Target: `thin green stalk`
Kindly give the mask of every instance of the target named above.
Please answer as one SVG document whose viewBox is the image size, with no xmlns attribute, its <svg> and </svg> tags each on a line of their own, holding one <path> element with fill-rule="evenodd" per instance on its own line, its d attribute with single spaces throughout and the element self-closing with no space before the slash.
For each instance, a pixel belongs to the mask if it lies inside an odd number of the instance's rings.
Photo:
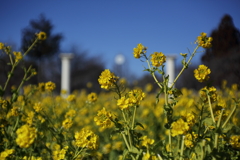
<svg viewBox="0 0 240 160">
<path fill-rule="evenodd" d="M 125 114 L 123 111 L 124 110 L 121 110 L 122 112 L 123 117 L 125 122 L 127 122 Z"/>
<path fill-rule="evenodd" d="M 180 160 L 183 160 L 183 156 L 184 146 L 184 142 L 185 136 L 182 136 L 181 148 L 180 155 Z"/>
<path fill-rule="evenodd" d="M 130 148 L 132 151 L 132 140 L 131 135 L 129 131 L 129 127 L 127 130 L 128 138 L 130 144 Z"/>
<path fill-rule="evenodd" d="M 3 91 L 5 91 L 10 79 L 11 79 L 13 73 L 15 69 L 15 68 L 22 59 L 17 62 L 13 63 L 13 61 L 11 55 L 8 56 L 10 56 L 10 60 L 12 67 L 12 68 L 8 76 L 8 79 L 7 79 L 3 89 Z M 23 57 L 32 49 L 37 42 L 38 40 L 38 38 L 35 39 L 35 40 L 25 53 L 24 52 Z"/>
<path fill-rule="evenodd" d="M 11 70 L 8 75 L 8 79 L 6 81 L 4 86 L 3 91 L 5 91 L 8 84 L 11 78 L 16 66 L 14 65 L 13 65 Z"/>
<path fill-rule="evenodd" d="M 130 152 L 131 150 L 131 149 L 126 138 L 125 134 L 122 132 L 121 133 L 121 134 L 127 147 Z"/>
<path fill-rule="evenodd" d="M 169 155 L 172 156 L 172 148 L 171 135 L 171 129 L 169 129 L 169 153 L 170 151 Z"/>
<path fill-rule="evenodd" d="M 157 154 L 157 155 L 159 159 L 159 160 L 163 160 L 163 158 L 159 155 L 161 154 Z"/>
<path fill-rule="evenodd" d="M 152 72 L 152 70 L 152 68 L 151 68 L 149 60 L 146 58 L 147 60 L 148 67 L 151 71 L 151 72 L 150 72 L 155 81 L 160 88 L 162 88 L 161 84 L 159 82 L 156 77 L 154 72 Z"/>
<path fill-rule="evenodd" d="M 206 141 L 204 138 L 202 141 L 202 145 L 201 156 L 201 160 L 204 160 L 205 153 L 205 149 Z"/>
<path fill-rule="evenodd" d="M 228 122 L 232 116 L 236 109 L 236 104 L 231 112 L 222 126 L 223 129 Z"/>
<path fill-rule="evenodd" d="M 132 120 L 132 124 L 131 128 L 133 131 L 134 127 L 135 120 L 136 114 L 136 108 L 138 107 L 134 106 L 133 116 Z"/>
<path fill-rule="evenodd" d="M 27 78 L 27 75 L 30 70 L 31 70 L 31 65 L 27 71 L 26 71 L 24 76 L 17 90 L 18 93 L 20 89 L 24 83 Z"/>
<path fill-rule="evenodd" d="M 211 102 L 210 97 L 207 92 L 207 95 L 209 106 L 210 111 L 212 119 L 214 124 L 216 123 L 215 120 L 213 113 L 212 105 Z"/>
<path fill-rule="evenodd" d="M 81 153 L 84 148 L 80 148 L 82 149 L 79 151 L 77 150 L 79 149 L 77 149 L 73 158 L 73 160 L 77 158 L 77 156 Z M 78 148 L 79 148 L 79 147 L 78 146 Z"/>
<path fill-rule="evenodd" d="M 215 133 L 214 145 L 214 149 L 215 147 L 217 150 L 218 146 L 218 143 L 219 133 Z M 220 116 L 217 123 L 217 128 L 219 128 L 221 120 L 223 114 L 223 110 L 222 108 L 220 115 Z"/>
<path fill-rule="evenodd" d="M 199 47 L 198 44 L 197 46 L 194 50 L 189 59 L 185 65 L 183 65 L 183 67 L 179 73 L 176 77 L 171 86 L 169 87 L 172 88 L 180 76 L 186 68 L 186 66 L 188 66 L 194 56 L 196 52 Z"/>
</svg>

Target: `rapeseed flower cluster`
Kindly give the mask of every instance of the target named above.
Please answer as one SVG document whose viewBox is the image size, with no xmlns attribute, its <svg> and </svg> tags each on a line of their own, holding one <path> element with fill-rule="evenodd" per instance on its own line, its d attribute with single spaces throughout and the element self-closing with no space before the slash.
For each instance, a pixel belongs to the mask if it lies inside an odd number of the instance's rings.
<svg viewBox="0 0 240 160">
<path fill-rule="evenodd" d="M 140 58 L 142 54 L 146 53 L 147 48 L 145 47 L 140 43 L 139 43 L 136 48 L 133 49 L 133 53 L 134 57 L 138 59 L 139 58 Z"/>
<path fill-rule="evenodd" d="M 35 111 L 35 112 L 39 113 L 38 112 L 42 111 L 43 107 L 42 109 L 42 105 L 41 102 L 37 102 L 39 103 L 35 103 L 33 107 L 33 108 Z"/>
<path fill-rule="evenodd" d="M 111 120 L 113 116 L 112 115 L 110 112 L 106 111 L 105 107 L 102 108 L 102 109 L 98 111 L 97 116 L 94 117 L 94 120 L 96 124 L 97 125 L 103 128 L 103 129 L 111 126 L 112 122 L 112 120 Z"/>
<path fill-rule="evenodd" d="M 71 118 L 67 118 L 62 122 L 62 126 L 66 129 L 69 129 L 73 124 L 73 122 Z"/>
<path fill-rule="evenodd" d="M 37 38 L 40 40 L 42 40 L 42 41 L 47 39 L 47 34 L 44 32 L 40 32 L 37 34 Z"/>
<path fill-rule="evenodd" d="M 53 152 L 52 150 L 53 154 L 52 156 L 53 160 L 61 160 L 65 159 L 65 155 L 69 147 L 67 146 L 65 146 L 65 147 L 61 149 L 61 146 L 59 144 L 55 144 L 53 147 Z"/>
<path fill-rule="evenodd" d="M 166 56 L 161 52 L 153 52 L 155 53 L 151 54 L 151 61 L 153 66 L 158 67 L 162 66 L 164 62 L 165 64 L 166 60 Z"/>
<path fill-rule="evenodd" d="M 76 96 L 73 94 L 72 94 L 68 95 L 69 96 L 65 99 L 69 102 L 73 102 L 76 101 Z"/>
<path fill-rule="evenodd" d="M 140 102 L 144 99 L 145 95 L 144 91 L 143 93 L 141 89 L 135 89 L 130 91 L 129 91 L 127 95 L 122 97 L 119 100 L 118 98 L 117 104 L 121 110 L 126 109 L 131 106 L 136 106 L 140 105 Z"/>
<path fill-rule="evenodd" d="M 97 100 L 97 94 L 94 92 L 90 92 L 92 93 L 88 94 L 87 98 L 89 102 L 96 102 Z"/>
<path fill-rule="evenodd" d="M 215 102 L 217 99 L 217 89 L 214 87 L 213 86 L 209 87 L 206 86 L 199 91 L 200 96 L 204 102 L 208 101 L 207 95 L 211 96 L 210 97 L 211 102 Z"/>
<path fill-rule="evenodd" d="M 197 134 L 193 132 L 194 133 L 189 133 L 185 135 L 184 142 L 185 146 L 189 148 L 195 147 L 194 146 L 194 142 L 197 140 L 195 139 L 199 136 Z"/>
<path fill-rule="evenodd" d="M 13 53 L 15 57 L 15 62 L 19 62 L 23 57 L 22 53 L 20 52 L 13 52 Z"/>
<path fill-rule="evenodd" d="M 30 146 L 34 141 L 37 136 L 37 132 L 36 128 L 32 127 L 31 127 L 28 125 L 24 125 L 22 126 L 16 131 L 17 135 L 16 142 L 21 148 L 26 148 L 30 147 Z"/>
<path fill-rule="evenodd" d="M 75 138 L 75 144 L 77 147 L 86 148 L 92 150 L 98 149 L 99 143 L 99 137 L 90 130 L 88 130 L 84 128 L 79 132 L 76 132 L 74 136 Z"/>
<path fill-rule="evenodd" d="M 153 139 L 148 138 L 147 136 L 144 136 L 140 139 L 142 139 L 142 146 L 146 146 L 144 147 L 148 148 L 152 145 L 154 144 L 155 140 Z"/>
<path fill-rule="evenodd" d="M 55 83 L 54 83 L 50 81 L 46 83 L 45 84 L 45 90 L 50 91 L 48 92 L 52 92 L 56 87 Z"/>
<path fill-rule="evenodd" d="M 195 41 L 199 44 L 198 45 L 204 48 L 211 48 L 212 46 L 211 41 L 212 43 L 213 39 L 212 37 L 207 37 L 207 33 L 202 32 L 200 35 L 200 36 L 197 37 L 197 41 Z"/>
<path fill-rule="evenodd" d="M 199 65 L 198 69 L 195 69 L 194 71 L 194 75 L 196 79 L 200 82 L 203 82 L 209 79 L 210 78 L 209 75 L 211 72 L 211 71 L 207 66 L 203 65 Z"/>
<path fill-rule="evenodd" d="M 171 133 L 172 131 L 172 136 L 174 137 L 178 135 L 182 135 L 187 133 L 187 132 L 190 128 L 187 122 L 186 122 L 181 118 L 176 121 L 172 123 L 171 128 L 172 126 Z"/>
<path fill-rule="evenodd" d="M 115 76 L 114 73 L 110 72 L 110 71 L 109 69 L 105 69 L 101 74 L 98 80 L 99 84 L 102 86 L 100 87 L 107 90 L 114 86 L 114 82 L 115 84 L 119 78 L 120 77 Z"/>
<path fill-rule="evenodd" d="M 0 42 L 0 49 L 1 51 L 4 47 L 4 44 Z"/>
<path fill-rule="evenodd" d="M 8 149 L 4 150 L 4 151 L 0 153 L 0 159 L 3 160 L 7 159 L 9 157 L 11 157 L 9 156 L 13 154 L 15 150 L 13 149 Z"/>
<path fill-rule="evenodd" d="M 230 143 L 229 141 L 230 144 L 233 148 L 240 149 L 240 136 L 238 135 L 234 135 L 230 137 Z"/>
</svg>

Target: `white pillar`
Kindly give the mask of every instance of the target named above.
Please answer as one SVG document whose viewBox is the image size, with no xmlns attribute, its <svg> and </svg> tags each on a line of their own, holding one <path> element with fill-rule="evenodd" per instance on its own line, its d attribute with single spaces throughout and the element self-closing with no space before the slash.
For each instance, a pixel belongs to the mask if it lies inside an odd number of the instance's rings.
<svg viewBox="0 0 240 160">
<path fill-rule="evenodd" d="M 60 57 L 62 61 L 62 65 L 61 78 L 61 91 L 64 90 L 66 91 L 66 95 L 68 95 L 70 92 L 70 59 L 74 58 L 73 57 L 73 54 L 69 53 L 63 53 L 59 55 L 61 56 Z"/>
<path fill-rule="evenodd" d="M 176 55 L 167 55 L 166 58 L 166 75 L 169 75 L 169 81 L 168 86 L 170 87 L 172 84 L 175 78 L 175 63 Z"/>
</svg>

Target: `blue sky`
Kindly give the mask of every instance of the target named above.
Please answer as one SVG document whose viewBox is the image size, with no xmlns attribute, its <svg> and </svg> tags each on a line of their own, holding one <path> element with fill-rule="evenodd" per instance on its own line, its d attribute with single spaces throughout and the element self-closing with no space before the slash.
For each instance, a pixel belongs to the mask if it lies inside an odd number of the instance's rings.
<svg viewBox="0 0 240 160">
<path fill-rule="evenodd" d="M 78 46 L 80 50 L 87 50 L 90 57 L 100 55 L 105 64 L 106 68 L 111 69 L 114 63 L 115 56 L 118 54 L 124 54 L 130 73 L 140 76 L 143 72 L 142 71 L 145 64 L 139 60 L 135 59 L 132 55 L 132 50 L 139 42 L 148 47 L 148 54 L 155 52 L 162 52 L 166 54 L 176 54 L 189 52 L 186 48 L 193 49 L 192 43 L 201 32 L 205 32 L 210 34 L 213 29 L 217 28 L 220 21 L 224 14 L 228 14 L 232 16 L 235 26 L 240 29 L 240 1 L 238 0 L 159 0 L 68 0 L 1 0 L 0 7 L 0 41 L 6 43 L 14 43 L 19 49 L 21 42 L 21 30 L 26 27 L 31 19 L 37 19 L 42 12 L 47 18 L 51 20 L 54 27 L 53 33 L 63 33 L 64 39 L 61 44 L 61 51 L 68 52 L 73 45 Z M 192 62 L 196 64 L 200 63 L 200 52 Z M 176 64 L 180 65 L 181 58 L 179 55 Z"/>
</svg>

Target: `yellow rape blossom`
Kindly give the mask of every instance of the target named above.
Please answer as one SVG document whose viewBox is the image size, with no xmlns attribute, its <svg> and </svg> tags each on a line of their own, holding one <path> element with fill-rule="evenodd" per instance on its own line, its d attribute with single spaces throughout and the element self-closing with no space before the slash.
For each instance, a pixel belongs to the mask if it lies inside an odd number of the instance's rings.
<svg viewBox="0 0 240 160">
<path fill-rule="evenodd" d="M 21 148 L 26 148 L 30 147 L 30 146 L 34 141 L 37 135 L 37 133 L 36 129 L 31 127 L 28 125 L 24 125 L 22 126 L 16 131 L 17 135 L 16 142 Z"/>
<path fill-rule="evenodd" d="M 0 153 L 0 159 L 3 160 L 4 160 L 12 154 L 13 154 L 15 150 L 13 149 L 8 149 L 4 150 L 4 151 Z"/>
<path fill-rule="evenodd" d="M 67 95 L 69 96 L 65 99 L 69 102 L 73 102 L 76 101 L 76 96 L 72 94 L 71 95 Z"/>
<path fill-rule="evenodd" d="M 74 117 L 76 115 L 76 111 L 74 109 L 70 109 L 65 115 L 65 119 L 66 118 Z"/>
<path fill-rule="evenodd" d="M 166 60 L 166 56 L 161 52 L 153 52 L 155 53 L 151 54 L 151 61 L 153 66 L 158 67 L 162 66 L 164 62 L 165 64 Z"/>
<path fill-rule="evenodd" d="M 0 49 L 1 51 L 4 47 L 4 44 L 0 42 Z"/>
<path fill-rule="evenodd" d="M 62 126 L 66 129 L 69 129 L 73 124 L 73 123 L 72 119 L 68 118 L 67 118 L 62 122 Z"/>
<path fill-rule="evenodd" d="M 33 156 L 29 157 L 25 156 L 24 155 L 23 160 L 30 160 L 28 159 L 33 160 L 42 160 L 42 158 L 40 157 L 35 157 Z"/>
<path fill-rule="evenodd" d="M 54 83 L 50 81 L 46 83 L 45 84 L 45 90 L 50 91 L 50 92 L 54 90 L 56 87 L 55 83 Z"/>
<path fill-rule="evenodd" d="M 233 148 L 240 149 L 240 136 L 238 135 L 235 135 L 231 136 L 230 140 L 230 144 Z"/>
<path fill-rule="evenodd" d="M 213 39 L 212 37 L 207 37 L 207 34 L 203 32 L 200 34 L 201 35 L 197 37 L 197 41 L 195 41 L 199 44 L 198 45 L 204 48 L 211 48 L 212 46 L 211 41 L 212 43 Z"/>
<path fill-rule="evenodd" d="M 40 40 L 46 40 L 47 36 L 45 32 L 40 32 L 37 34 L 37 38 Z"/>
<path fill-rule="evenodd" d="M 183 119 L 179 118 L 181 119 L 179 119 L 176 121 L 172 123 L 172 136 L 174 137 L 178 135 L 186 134 L 187 132 L 190 128 L 188 125 L 188 123 L 183 121 Z"/>
<path fill-rule="evenodd" d="M 19 62 L 23 57 L 21 53 L 22 52 L 13 52 L 13 53 L 15 57 L 15 62 Z"/>
<path fill-rule="evenodd" d="M 102 127 L 103 129 L 111 126 L 111 124 L 112 120 L 111 122 L 112 114 L 109 112 L 105 110 L 107 109 L 103 108 L 102 110 L 98 111 L 97 116 L 94 117 L 94 120 L 97 125 Z"/>
<path fill-rule="evenodd" d="M 60 146 L 61 145 L 55 144 L 53 148 L 53 155 L 52 156 L 53 160 L 64 160 L 65 159 L 65 155 L 69 147 L 67 146 L 65 146 L 65 147 L 61 149 Z"/>
<path fill-rule="evenodd" d="M 87 97 L 89 102 L 93 102 L 97 101 L 97 94 L 94 92 L 93 92 L 89 94 L 88 95 Z"/>
<path fill-rule="evenodd" d="M 35 111 L 35 112 L 39 113 L 38 112 L 42 111 L 42 105 L 39 101 L 38 103 L 35 103 L 33 107 Z"/>
<path fill-rule="evenodd" d="M 130 106 L 136 105 L 140 105 L 140 102 L 145 98 L 145 94 L 144 91 L 143 93 L 141 89 L 136 89 L 132 90 L 128 93 Z"/>
<path fill-rule="evenodd" d="M 198 69 L 195 69 L 194 71 L 194 75 L 196 79 L 200 82 L 203 82 L 209 79 L 210 78 L 209 75 L 211 72 L 211 71 L 207 66 L 203 65 L 199 65 Z"/>
<path fill-rule="evenodd" d="M 185 136 L 184 143 L 186 147 L 191 148 L 194 146 L 194 142 L 197 137 L 197 133 L 196 135 L 193 131 L 192 135 L 191 133 L 189 133 Z"/>
<path fill-rule="evenodd" d="M 122 97 L 121 98 L 117 100 L 117 104 L 121 110 L 128 108 L 129 104 L 129 99 L 124 96 Z"/>
<path fill-rule="evenodd" d="M 215 102 L 217 99 L 217 92 L 216 88 L 212 86 L 213 87 L 206 87 L 206 86 L 200 90 L 199 93 L 203 101 L 206 102 L 208 101 L 207 95 L 207 91 L 210 97 L 211 102 Z"/>
<path fill-rule="evenodd" d="M 110 71 L 109 69 L 105 69 L 101 74 L 98 80 L 98 81 L 101 86 L 101 88 L 109 90 L 107 89 L 110 89 L 119 78 L 114 75 L 114 73 L 110 72 Z"/>
<path fill-rule="evenodd" d="M 147 48 L 145 47 L 140 43 L 139 43 L 136 48 L 133 49 L 133 54 L 136 59 L 137 57 L 137 59 L 141 57 L 141 54 L 145 53 Z"/>
<path fill-rule="evenodd" d="M 154 139 L 151 139 L 146 136 L 144 136 L 140 139 L 142 139 L 142 146 L 144 146 L 148 148 L 149 146 L 153 145 L 154 141 L 155 143 Z"/>
<path fill-rule="evenodd" d="M 78 147 L 86 148 L 85 147 L 91 150 L 97 149 L 99 145 L 99 137 L 90 130 L 88 130 L 84 128 L 79 132 L 76 132 L 74 136 L 75 138 L 75 145 Z"/>
<path fill-rule="evenodd" d="M 10 118 L 12 116 L 18 116 L 19 114 L 19 108 L 15 106 L 8 112 L 7 117 L 8 118 Z"/>
</svg>

